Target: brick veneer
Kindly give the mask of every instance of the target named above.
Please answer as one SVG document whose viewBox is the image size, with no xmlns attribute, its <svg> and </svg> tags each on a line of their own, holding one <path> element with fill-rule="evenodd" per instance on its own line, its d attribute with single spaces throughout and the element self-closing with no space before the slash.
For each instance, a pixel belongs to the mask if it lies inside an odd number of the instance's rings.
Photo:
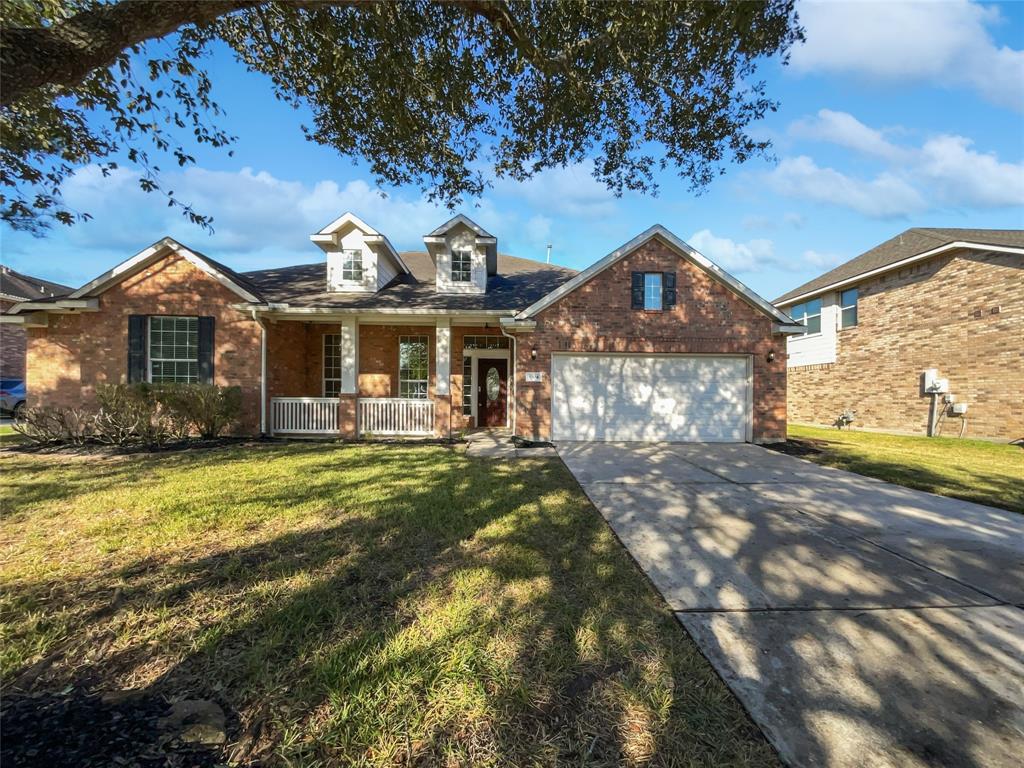
<svg viewBox="0 0 1024 768">
<path fill-rule="evenodd" d="M 12 324 L 0 324 L 0 379 L 23 379 L 25 374 L 26 334 L 25 328 Z M 0 300 L 0 314 L 5 312 L 17 302 Z"/>
<path fill-rule="evenodd" d="M 925 368 L 938 368 L 959 400 L 968 404 L 967 435 L 1008 440 L 1024 438 L 1024 257 L 1018 255 L 959 251 L 866 281 L 859 286 L 858 326 L 838 331 L 836 363 L 830 365 L 797 367 L 789 369 L 789 409 L 791 421 L 829 425 L 845 409 L 857 410 L 855 426 L 925 434 L 927 429 L 930 398 L 922 393 L 920 375 Z M 947 418 L 942 426 L 945 434 L 959 433 L 959 418 Z"/>
<path fill-rule="evenodd" d="M 154 315 L 199 315 L 215 317 L 214 381 L 218 384 L 239 386 L 242 390 L 244 414 L 238 431 L 245 433 L 258 432 L 259 406 L 260 328 L 249 316 L 230 307 L 242 299 L 206 273 L 179 256 L 171 255 L 110 288 L 99 296 L 99 311 L 80 314 L 50 315 L 48 327 L 28 329 L 27 383 L 30 403 L 70 407 L 91 404 L 98 383 L 119 383 L 127 381 L 128 316 L 133 314 Z"/>
<path fill-rule="evenodd" d="M 756 441 L 784 440 L 786 431 L 786 375 L 783 337 L 772 337 L 772 320 L 656 238 L 651 240 L 539 314 L 535 332 L 517 334 L 516 373 L 516 433 L 542 440 L 550 437 L 551 409 L 550 373 L 552 352 L 620 352 L 737 354 L 753 356 L 753 436 Z M 677 306 L 672 310 L 651 313 L 631 309 L 631 271 L 675 271 L 677 275 Z M 543 372 L 542 384 L 525 383 L 524 374 L 529 371 Z M 767 362 L 768 352 L 775 350 L 775 361 Z M 535 347 L 538 355 L 534 361 L 530 354 Z"/>
</svg>

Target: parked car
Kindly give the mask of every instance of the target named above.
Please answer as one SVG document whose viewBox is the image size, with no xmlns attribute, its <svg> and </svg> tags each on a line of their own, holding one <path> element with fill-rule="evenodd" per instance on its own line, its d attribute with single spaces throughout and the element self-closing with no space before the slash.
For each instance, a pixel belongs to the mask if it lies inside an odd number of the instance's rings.
<svg viewBox="0 0 1024 768">
<path fill-rule="evenodd" d="M 20 412 L 25 408 L 26 402 L 26 388 L 24 380 L 20 379 L 6 379 L 0 381 L 0 413 L 17 418 L 20 416 Z"/>
</svg>

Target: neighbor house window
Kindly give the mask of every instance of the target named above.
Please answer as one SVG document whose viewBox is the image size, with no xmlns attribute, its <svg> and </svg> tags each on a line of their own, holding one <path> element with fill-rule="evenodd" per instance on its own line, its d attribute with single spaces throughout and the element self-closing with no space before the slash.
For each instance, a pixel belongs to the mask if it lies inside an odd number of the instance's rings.
<svg viewBox="0 0 1024 768">
<path fill-rule="evenodd" d="M 399 396 L 405 398 L 427 399 L 428 391 L 428 336 L 401 336 L 399 340 Z"/>
<path fill-rule="evenodd" d="M 357 249 L 347 249 L 343 251 L 342 276 L 342 280 L 361 282 L 363 279 L 363 268 L 362 251 Z"/>
<path fill-rule="evenodd" d="M 858 288 L 853 288 L 841 292 L 840 297 L 841 312 L 840 319 L 840 328 L 846 328 L 858 325 Z"/>
<path fill-rule="evenodd" d="M 149 378 L 151 382 L 194 383 L 199 381 L 198 342 L 198 317 L 164 316 L 151 316 L 149 320 Z"/>
<path fill-rule="evenodd" d="M 451 278 L 453 282 L 467 282 L 471 281 L 471 250 L 452 250 L 451 273 Z"/>
<path fill-rule="evenodd" d="M 662 310 L 662 273 L 645 273 L 643 282 L 644 294 L 644 310 Z"/>
<path fill-rule="evenodd" d="M 803 335 L 817 334 L 821 332 L 821 318 L 822 300 L 819 298 L 793 306 L 790 314 L 796 322 L 806 326 L 806 330 Z"/>
<path fill-rule="evenodd" d="M 464 357 L 463 361 L 462 398 L 464 415 L 472 415 L 472 370 L 473 366 L 471 357 Z"/>
<path fill-rule="evenodd" d="M 339 397 L 341 389 L 341 370 L 342 366 L 341 345 L 341 336 L 337 334 L 324 334 L 323 339 L 323 397 Z"/>
</svg>

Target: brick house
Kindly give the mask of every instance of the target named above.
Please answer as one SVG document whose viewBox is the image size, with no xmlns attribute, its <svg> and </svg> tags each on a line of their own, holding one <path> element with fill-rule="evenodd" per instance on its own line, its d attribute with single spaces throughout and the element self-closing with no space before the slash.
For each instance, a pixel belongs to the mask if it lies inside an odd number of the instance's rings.
<svg viewBox="0 0 1024 768">
<path fill-rule="evenodd" d="M 71 287 L 29 276 L 0 265 L 0 314 L 5 313 L 19 303 L 40 299 L 47 299 L 65 295 L 73 291 Z M 26 336 L 23 328 L 13 324 L 0 325 L 0 380 L 22 380 L 25 375 Z"/>
<path fill-rule="evenodd" d="M 498 253 L 497 239 L 465 216 L 457 216 L 424 237 L 425 251 L 398 253 L 385 235 L 347 213 L 310 238 L 326 255 L 316 263 L 241 273 L 166 238 L 65 297 L 19 304 L 11 318 L 27 328 L 30 404 L 68 405 L 88 402 L 98 382 L 201 381 L 240 386 L 245 406 L 243 432 L 353 437 L 395 434 L 442 435 L 472 427 L 504 427 L 534 439 L 770 441 L 786 438 L 785 334 L 801 331 L 788 317 L 659 225 L 653 227 L 582 272 Z"/>
<path fill-rule="evenodd" d="M 829 425 L 845 410 L 856 410 L 855 427 L 921 434 L 966 435 L 1001 440 L 1024 439 L 1024 230 L 995 230 L 912 228 L 775 300 L 775 304 L 805 326 L 805 333 L 787 338 L 789 417 L 794 422 Z"/>
</svg>

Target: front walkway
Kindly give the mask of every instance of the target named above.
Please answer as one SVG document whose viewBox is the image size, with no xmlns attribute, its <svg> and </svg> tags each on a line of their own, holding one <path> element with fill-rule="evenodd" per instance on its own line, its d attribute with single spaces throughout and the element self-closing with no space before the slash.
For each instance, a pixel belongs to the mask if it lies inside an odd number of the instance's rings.
<svg viewBox="0 0 1024 768">
<path fill-rule="evenodd" d="M 1024 515 L 911 490 L 747 445 L 672 445 L 560 443 L 562 459 L 708 657 L 788 763 L 798 766 L 1017 766 L 1024 748 Z"/>
<path fill-rule="evenodd" d="M 467 455 L 479 458 L 510 459 L 521 458 L 548 458 L 557 456 L 556 450 L 552 446 L 518 447 L 512 440 L 512 433 L 510 429 L 505 428 L 475 429 L 465 435 Z"/>
</svg>

